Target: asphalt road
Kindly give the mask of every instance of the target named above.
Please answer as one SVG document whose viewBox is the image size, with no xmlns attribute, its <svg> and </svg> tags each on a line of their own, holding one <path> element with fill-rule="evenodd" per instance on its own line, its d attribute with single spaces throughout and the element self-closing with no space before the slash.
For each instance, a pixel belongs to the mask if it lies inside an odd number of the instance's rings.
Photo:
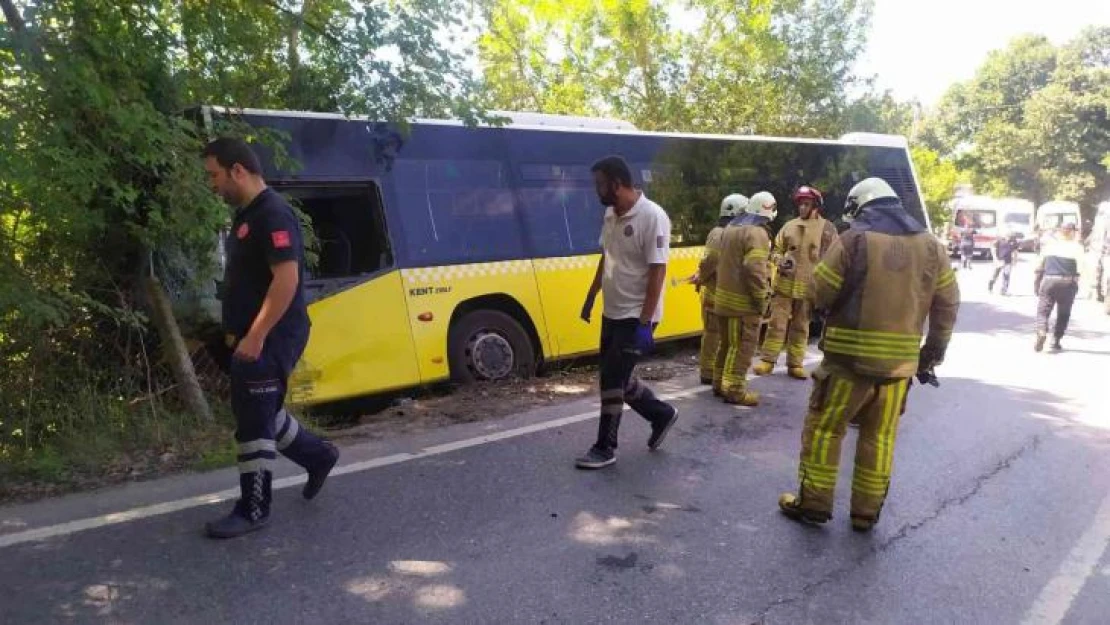
<svg viewBox="0 0 1110 625">
<path fill-rule="evenodd" d="M 617 465 L 601 472 L 576 472 L 571 462 L 593 439 L 592 400 L 346 450 L 347 473 L 332 479 L 316 502 L 302 502 L 298 486 L 277 491 L 271 528 L 241 539 L 217 543 L 201 537 L 201 526 L 228 506 L 187 499 L 229 488 L 234 473 L 195 475 L 0 510 L 0 623 L 824 623 L 1109 623 L 1110 619 L 1110 320 L 1093 301 L 1079 301 L 1064 354 L 1033 354 L 1031 279 L 1025 262 L 1015 274 L 1013 297 L 985 294 L 988 264 L 960 274 L 965 301 L 939 389 L 913 387 L 899 434 L 892 491 L 879 526 L 869 536 L 851 533 L 846 516 L 851 456 L 845 453 L 835 519 L 821 529 L 798 526 L 776 511 L 778 493 L 795 487 L 796 458 L 808 384 L 777 375 L 754 381 L 765 401 L 757 410 L 723 406 L 690 378 L 656 389 L 676 396 L 682 419 L 660 452 L 646 452 L 647 427 L 634 417 L 626 418 Z"/>
</svg>

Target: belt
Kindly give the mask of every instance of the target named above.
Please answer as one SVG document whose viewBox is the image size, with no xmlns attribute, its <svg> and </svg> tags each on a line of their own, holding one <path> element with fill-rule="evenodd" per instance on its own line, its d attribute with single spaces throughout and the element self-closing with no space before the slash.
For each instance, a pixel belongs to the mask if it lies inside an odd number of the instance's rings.
<svg viewBox="0 0 1110 625">
<path fill-rule="evenodd" d="M 1051 279 L 1065 281 L 1079 281 L 1079 275 L 1050 274 L 1046 274 L 1044 279 Z"/>
</svg>

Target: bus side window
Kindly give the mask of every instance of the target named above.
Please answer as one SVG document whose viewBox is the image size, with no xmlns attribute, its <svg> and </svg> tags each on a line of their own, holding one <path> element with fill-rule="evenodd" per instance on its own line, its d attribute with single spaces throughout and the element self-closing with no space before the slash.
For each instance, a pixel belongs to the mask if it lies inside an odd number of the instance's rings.
<svg viewBox="0 0 1110 625">
<path fill-rule="evenodd" d="M 430 263 L 474 262 L 524 257 L 523 243 L 511 190 L 507 185 L 505 173 L 499 161 L 462 160 L 397 160 L 393 170 L 408 256 L 417 262 Z"/>
<path fill-rule="evenodd" d="M 529 235 L 532 254 L 539 257 L 592 254 L 599 250 L 598 238 L 605 209 L 598 202 L 588 168 L 583 166 L 526 165 L 521 167 L 523 186 L 518 190 L 523 218 Z"/>
</svg>

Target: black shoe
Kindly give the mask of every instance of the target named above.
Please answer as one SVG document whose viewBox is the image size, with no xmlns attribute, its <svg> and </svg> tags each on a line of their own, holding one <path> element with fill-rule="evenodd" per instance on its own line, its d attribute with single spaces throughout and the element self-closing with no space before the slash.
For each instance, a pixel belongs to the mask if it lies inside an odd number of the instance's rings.
<svg viewBox="0 0 1110 625">
<path fill-rule="evenodd" d="M 652 433 L 648 441 L 648 445 L 649 449 L 654 451 L 660 447 L 670 430 L 678 419 L 678 409 L 672 407 L 673 413 L 664 423 L 652 425 Z"/>
<path fill-rule="evenodd" d="M 218 520 L 206 524 L 206 532 L 209 537 L 219 539 L 225 539 L 238 537 L 261 529 L 267 526 L 269 521 L 269 515 L 262 516 L 253 521 L 242 515 L 239 510 L 239 505 L 234 510 L 226 516 Z"/>
<path fill-rule="evenodd" d="M 700 378 L 700 383 L 703 385 L 708 385 L 712 386 L 713 384 L 713 378 L 711 377 L 704 377 L 704 376 Z"/>
<path fill-rule="evenodd" d="M 1063 351 L 1063 348 L 1061 344 L 1060 339 L 1055 339 L 1050 348 L 1050 351 L 1057 353 Z"/>
<path fill-rule="evenodd" d="M 610 449 L 601 449 L 593 445 L 585 455 L 576 459 L 575 466 L 580 469 L 599 469 L 614 464 L 616 460 L 614 451 Z"/>
<path fill-rule="evenodd" d="M 337 463 L 340 455 L 339 450 L 331 443 L 326 441 L 322 444 L 327 447 L 329 455 L 326 462 L 314 470 L 308 472 L 308 478 L 301 495 L 307 500 L 311 500 L 318 494 L 331 471 Z"/>
</svg>

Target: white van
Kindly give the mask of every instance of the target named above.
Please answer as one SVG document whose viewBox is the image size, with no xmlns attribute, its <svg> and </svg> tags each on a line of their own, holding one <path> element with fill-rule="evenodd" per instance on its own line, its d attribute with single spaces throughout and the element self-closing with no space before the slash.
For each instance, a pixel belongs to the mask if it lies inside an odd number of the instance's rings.
<svg viewBox="0 0 1110 625">
<path fill-rule="evenodd" d="M 1051 201 L 1043 204 L 1038 208 L 1036 215 L 1036 231 L 1039 243 L 1044 241 L 1045 237 L 1054 235 L 1055 231 L 1067 224 L 1073 224 L 1081 230 L 1081 212 L 1078 203 L 1067 201 Z"/>
<path fill-rule="evenodd" d="M 1020 249 L 1024 251 L 1030 251 L 1035 247 L 1034 242 L 1034 219 L 1035 207 L 1032 201 L 1019 198 L 1000 198 L 998 202 L 1001 214 L 1001 230 L 1021 235 Z"/>
<path fill-rule="evenodd" d="M 961 234 L 968 229 L 974 230 L 974 255 L 990 257 L 992 244 L 998 236 L 1001 207 L 996 199 L 985 196 L 968 195 L 955 197 L 950 204 L 951 217 L 947 235 L 949 252 L 953 255 L 959 255 L 959 242 Z"/>
</svg>

